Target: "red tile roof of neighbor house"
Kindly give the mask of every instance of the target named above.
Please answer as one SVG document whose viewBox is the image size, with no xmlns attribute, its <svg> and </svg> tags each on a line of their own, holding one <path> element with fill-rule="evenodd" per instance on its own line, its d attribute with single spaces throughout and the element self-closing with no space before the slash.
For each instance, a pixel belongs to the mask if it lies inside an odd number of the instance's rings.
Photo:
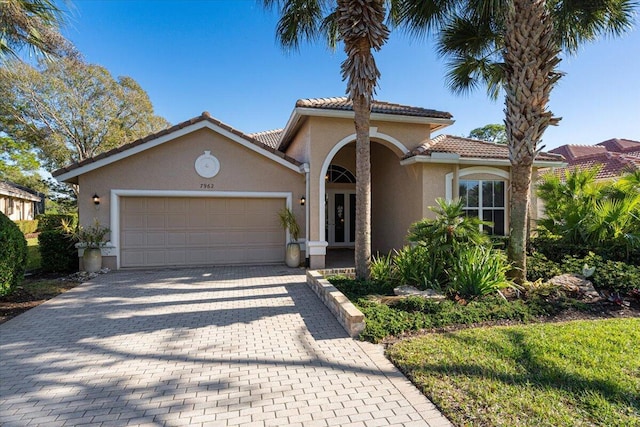
<svg viewBox="0 0 640 427">
<path fill-rule="evenodd" d="M 456 136 L 442 134 L 435 137 L 419 146 L 414 149 L 404 157 L 405 159 L 416 156 L 427 156 L 433 153 L 445 153 L 456 154 L 461 157 L 472 158 L 505 159 L 509 160 L 509 153 L 508 146 L 504 144 L 500 144 Z M 541 152 L 536 158 L 536 160 L 561 162 L 563 159 L 561 155 Z"/>
<path fill-rule="evenodd" d="M 637 141 L 626 139 L 613 138 L 596 144 L 596 146 L 601 146 L 605 147 L 607 151 L 613 152 L 626 153 L 632 153 L 630 152 L 640 153 L 640 141 Z"/>
<path fill-rule="evenodd" d="M 376 113 L 423 117 L 428 117 L 450 119 L 453 117 L 450 113 L 446 112 L 429 109 L 386 102 L 375 100 L 372 103 L 371 112 Z M 330 98 L 322 98 L 300 99 L 296 102 L 296 108 L 309 108 L 324 109 L 353 111 L 353 102 L 344 97 L 332 97 Z"/>
<path fill-rule="evenodd" d="M 640 170 L 640 141 L 615 138 L 604 141 L 592 146 L 582 145 L 566 145 L 550 150 L 550 152 L 564 155 L 567 158 L 568 166 L 563 168 L 559 168 L 554 171 L 558 176 L 563 176 L 568 171 L 576 169 L 586 170 L 597 166 L 601 167 L 595 179 L 610 179 L 631 171 Z"/>
</svg>

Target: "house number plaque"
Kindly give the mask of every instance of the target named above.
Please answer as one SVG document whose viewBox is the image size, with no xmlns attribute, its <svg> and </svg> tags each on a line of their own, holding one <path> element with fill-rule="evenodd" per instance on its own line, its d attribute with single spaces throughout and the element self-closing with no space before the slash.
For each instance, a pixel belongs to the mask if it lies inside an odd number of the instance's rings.
<svg viewBox="0 0 640 427">
<path fill-rule="evenodd" d="M 196 171 L 201 177 L 206 178 L 212 178 L 217 175 L 220 169 L 220 163 L 216 157 L 212 155 L 210 151 L 204 151 L 204 154 L 200 155 L 196 160 L 194 165 Z"/>
</svg>

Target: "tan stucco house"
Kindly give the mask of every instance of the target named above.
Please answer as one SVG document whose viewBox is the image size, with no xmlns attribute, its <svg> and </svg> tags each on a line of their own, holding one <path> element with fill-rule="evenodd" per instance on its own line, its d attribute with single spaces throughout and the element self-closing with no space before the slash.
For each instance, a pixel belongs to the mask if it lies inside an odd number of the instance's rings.
<svg viewBox="0 0 640 427">
<path fill-rule="evenodd" d="M 42 212 L 38 212 L 38 205 L 42 203 L 42 197 L 31 191 L 27 191 L 25 188 L 6 181 L 0 181 L 0 211 L 13 221 L 27 220 L 31 220 L 35 219 L 35 215 Z"/>
<path fill-rule="evenodd" d="M 105 265 L 112 268 L 261 263 L 280 263 L 284 261 L 286 241 L 290 238 L 279 226 L 276 213 L 283 207 L 292 208 L 302 228 L 300 241 L 309 265 L 314 268 L 324 267 L 326 253 L 333 248 L 353 247 L 355 238 L 355 137 L 352 106 L 345 98 L 299 99 L 284 129 L 247 134 L 216 120 L 207 113 L 142 139 L 54 172 L 58 180 L 79 185 L 80 193 L 78 200 L 80 223 L 90 225 L 96 218 L 111 229 L 109 245 L 103 251 Z M 434 205 L 436 197 L 465 198 L 468 212 L 495 222 L 494 233 L 503 234 L 508 230 L 508 199 L 510 171 L 507 146 L 445 135 L 432 138 L 432 133 L 453 124 L 452 115 L 446 112 L 376 101 L 372 107 L 371 121 L 372 205 L 372 250 L 383 252 L 403 246 L 409 224 L 432 214 L 428 207 Z M 534 164 L 534 168 L 562 166 L 562 156 L 541 153 Z"/>
</svg>

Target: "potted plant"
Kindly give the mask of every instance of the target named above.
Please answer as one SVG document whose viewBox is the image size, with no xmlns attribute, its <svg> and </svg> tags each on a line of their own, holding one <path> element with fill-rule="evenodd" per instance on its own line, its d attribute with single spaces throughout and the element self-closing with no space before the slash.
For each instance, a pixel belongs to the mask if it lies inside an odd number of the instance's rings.
<svg viewBox="0 0 640 427">
<path fill-rule="evenodd" d="M 289 231 L 292 240 L 287 244 L 285 262 L 288 267 L 298 267 L 300 264 L 300 246 L 297 241 L 300 232 L 300 228 L 293 212 L 288 208 L 284 208 L 278 212 L 280 224 L 284 229 Z"/>
<path fill-rule="evenodd" d="M 102 267 L 102 260 L 101 249 L 106 243 L 104 240 L 105 235 L 110 232 L 110 228 L 101 226 L 97 218 L 93 225 L 89 227 L 78 226 L 77 230 L 70 232 L 78 242 L 77 247 L 84 249 L 83 256 L 83 263 L 84 271 L 91 273 L 99 271 Z M 66 231 L 70 231 L 68 224 L 62 224 Z"/>
</svg>

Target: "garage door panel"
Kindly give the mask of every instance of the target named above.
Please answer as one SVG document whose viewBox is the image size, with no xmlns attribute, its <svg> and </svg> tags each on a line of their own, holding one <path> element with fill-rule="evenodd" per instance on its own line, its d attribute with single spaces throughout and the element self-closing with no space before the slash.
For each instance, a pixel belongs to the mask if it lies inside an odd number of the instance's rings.
<svg viewBox="0 0 640 427">
<path fill-rule="evenodd" d="M 144 215 L 146 218 L 146 223 L 145 227 L 148 229 L 158 229 L 165 230 L 167 225 L 166 224 L 166 214 L 146 213 L 140 213 L 140 215 Z"/>
<path fill-rule="evenodd" d="M 275 263 L 284 261 L 285 234 L 277 221 L 277 212 L 284 207 L 284 199 L 262 199 L 212 198 L 126 197 L 121 199 L 121 266 L 129 267 L 199 265 L 263 263 Z"/>
<path fill-rule="evenodd" d="M 167 244 L 167 238 L 166 240 L 167 233 L 163 231 L 153 231 L 146 233 L 146 242 L 145 246 L 148 247 L 162 249 L 166 248 Z"/>
<path fill-rule="evenodd" d="M 146 234 L 141 231 L 129 231 L 122 234 L 122 243 L 123 247 L 133 248 L 146 246 Z"/>
</svg>

